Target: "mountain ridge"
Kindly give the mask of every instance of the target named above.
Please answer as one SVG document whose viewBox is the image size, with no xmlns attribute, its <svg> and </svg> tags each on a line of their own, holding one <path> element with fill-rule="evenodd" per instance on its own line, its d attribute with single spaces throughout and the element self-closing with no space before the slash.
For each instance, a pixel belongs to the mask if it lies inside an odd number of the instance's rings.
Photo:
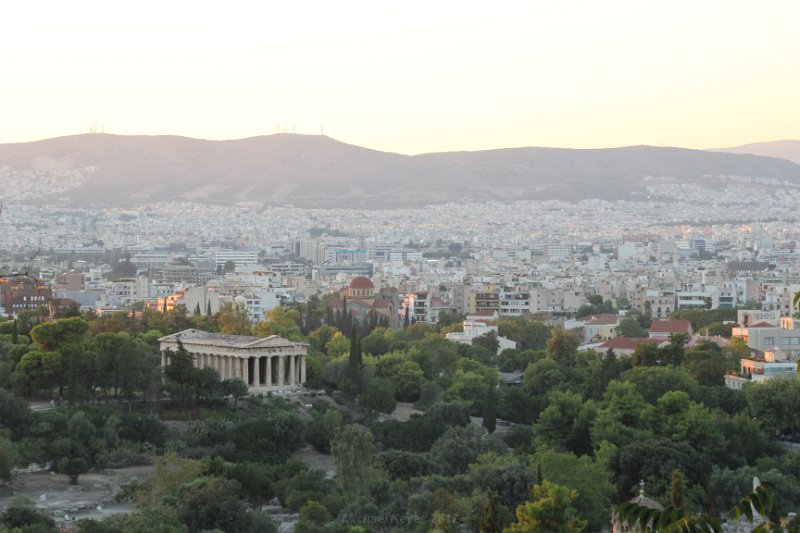
<svg viewBox="0 0 800 533">
<path fill-rule="evenodd" d="M 397 207 L 452 202 L 495 200 L 524 200 L 639 199 L 648 195 L 648 181 L 656 178 L 677 183 L 704 183 L 712 176 L 737 176 L 800 184 L 800 165 L 786 160 L 752 155 L 669 147 L 638 146 L 590 149 L 527 147 L 405 155 L 356 146 L 322 135 L 276 134 L 229 140 L 210 140 L 168 135 L 134 136 L 92 133 L 21 143 L 0 144 L 0 165 L 10 177 L 32 180 L 71 175 L 55 193 L 39 193 L 38 203 L 59 201 L 72 206 L 132 206 L 160 201 L 190 201 L 221 204 L 249 201 L 275 205 L 290 204 L 301 207 Z"/>
<path fill-rule="evenodd" d="M 766 157 L 771 157 L 789 160 L 800 165 L 800 140 L 785 139 L 774 141 L 751 143 L 735 147 L 711 149 L 708 151 L 758 155 Z"/>
</svg>

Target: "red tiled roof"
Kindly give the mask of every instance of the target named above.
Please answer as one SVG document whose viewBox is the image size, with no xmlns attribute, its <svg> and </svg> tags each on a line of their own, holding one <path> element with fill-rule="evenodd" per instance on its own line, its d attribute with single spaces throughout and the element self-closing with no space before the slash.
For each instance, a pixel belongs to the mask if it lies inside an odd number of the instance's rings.
<svg viewBox="0 0 800 533">
<path fill-rule="evenodd" d="M 349 285 L 350 288 L 359 289 L 369 289 L 374 287 L 373 283 L 367 278 L 362 276 L 358 276 L 360 277 L 353 278 Z"/>
<path fill-rule="evenodd" d="M 759 323 L 749 326 L 749 328 L 777 328 L 778 326 L 769 323 L 763 322 L 759 322 Z"/>
<path fill-rule="evenodd" d="M 478 310 L 470 315 L 471 316 L 482 316 L 489 317 L 494 316 L 495 313 L 497 313 L 497 310 L 491 309 L 480 309 L 482 310 Z"/>
<path fill-rule="evenodd" d="M 691 325 L 690 321 L 686 320 L 665 320 L 661 321 L 653 321 L 649 330 L 652 333 L 687 333 L 690 331 Z"/>
</svg>

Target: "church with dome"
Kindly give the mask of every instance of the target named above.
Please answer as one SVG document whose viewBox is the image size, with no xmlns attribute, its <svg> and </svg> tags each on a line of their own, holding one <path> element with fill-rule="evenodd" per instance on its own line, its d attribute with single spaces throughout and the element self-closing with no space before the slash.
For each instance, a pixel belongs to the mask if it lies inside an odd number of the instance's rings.
<svg viewBox="0 0 800 533">
<path fill-rule="evenodd" d="M 332 300 L 329 305 L 334 313 L 348 314 L 362 324 L 372 322 L 380 324 L 382 323 L 394 328 L 399 327 L 398 312 L 398 290 L 393 288 L 384 288 L 377 291 L 372 281 L 366 277 L 360 276 L 352 279 L 348 285 L 340 290 L 340 297 Z"/>
</svg>

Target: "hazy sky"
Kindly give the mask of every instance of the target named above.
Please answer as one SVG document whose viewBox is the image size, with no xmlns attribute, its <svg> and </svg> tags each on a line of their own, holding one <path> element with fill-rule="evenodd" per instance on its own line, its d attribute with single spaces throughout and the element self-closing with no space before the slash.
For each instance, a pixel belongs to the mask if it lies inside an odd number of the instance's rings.
<svg viewBox="0 0 800 533">
<path fill-rule="evenodd" d="M 167 0 L 130 2 L 55 0 L 0 2 L 0 142 L 17 142 L 90 131 L 92 124 L 118 134 L 175 134 L 216 140 L 275 133 L 287 123 L 289 131 L 326 134 L 348 143 L 403 153 L 523 146 L 600 147 L 643 144 L 717 148 L 757 141 L 800 138 L 800 1 L 783 1 L 521 1 L 517 2 L 419 1 L 246 1 L 208 2 Z"/>
</svg>

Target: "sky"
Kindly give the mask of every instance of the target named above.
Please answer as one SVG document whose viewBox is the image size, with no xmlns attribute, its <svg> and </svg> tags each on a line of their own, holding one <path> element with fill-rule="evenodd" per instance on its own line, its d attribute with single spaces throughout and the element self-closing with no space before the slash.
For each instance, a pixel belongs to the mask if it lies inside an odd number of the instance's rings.
<svg viewBox="0 0 800 533">
<path fill-rule="evenodd" d="M 800 137 L 800 1 L 673 0 L 668 2 L 624 1 L 375 1 L 141 1 L 131 2 L 42 0 L 0 3 L 0 142 L 19 142 L 89 132 L 92 128 L 114 134 L 178 135 L 210 139 L 233 139 L 280 132 L 327 135 L 352 144 L 405 154 L 527 146 L 593 148 L 642 144 L 707 148 Z"/>
</svg>

